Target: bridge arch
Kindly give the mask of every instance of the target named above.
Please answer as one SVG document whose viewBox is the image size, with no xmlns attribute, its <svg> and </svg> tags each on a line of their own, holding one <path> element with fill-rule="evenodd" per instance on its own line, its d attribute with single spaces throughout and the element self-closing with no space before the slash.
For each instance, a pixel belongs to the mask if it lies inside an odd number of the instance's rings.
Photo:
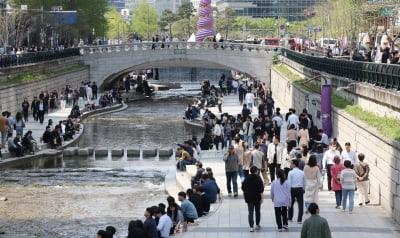
<svg viewBox="0 0 400 238">
<path fill-rule="evenodd" d="M 121 45 L 86 47 L 81 48 L 82 59 L 84 63 L 90 66 L 90 80 L 96 82 L 99 86 L 120 75 L 135 69 L 154 68 L 183 67 L 209 68 L 216 69 L 229 69 L 255 76 L 265 82 L 269 83 L 270 77 L 270 68 L 274 52 L 274 48 L 265 46 L 245 44 L 204 43 L 171 42 L 169 46 L 166 43 L 162 48 L 161 44 L 145 43 Z"/>
</svg>

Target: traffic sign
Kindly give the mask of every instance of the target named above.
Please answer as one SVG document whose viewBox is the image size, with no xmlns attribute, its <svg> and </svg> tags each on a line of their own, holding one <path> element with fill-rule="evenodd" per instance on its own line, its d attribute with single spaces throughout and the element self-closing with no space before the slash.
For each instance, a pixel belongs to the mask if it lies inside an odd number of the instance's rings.
<svg viewBox="0 0 400 238">
<path fill-rule="evenodd" d="M 381 16 L 390 16 L 394 15 L 394 10 L 392 9 L 382 9 L 380 12 Z"/>
<path fill-rule="evenodd" d="M 280 25 L 279 29 L 280 28 L 282 30 L 285 28 L 284 25 Z"/>
<path fill-rule="evenodd" d="M 312 30 L 313 28 L 311 24 L 308 25 L 308 30 Z"/>
</svg>

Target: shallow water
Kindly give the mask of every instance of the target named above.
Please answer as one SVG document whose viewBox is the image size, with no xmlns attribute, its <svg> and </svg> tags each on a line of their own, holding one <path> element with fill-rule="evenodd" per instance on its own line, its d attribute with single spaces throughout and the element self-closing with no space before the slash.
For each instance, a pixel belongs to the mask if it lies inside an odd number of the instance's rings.
<svg viewBox="0 0 400 238">
<path fill-rule="evenodd" d="M 62 157 L 38 159 L 12 170 L 0 171 L 0 196 L 8 197 L 8 201 L 0 201 L 0 230 L 7 232 L 0 237 L 12 238 L 39 237 L 95 237 L 97 230 L 104 229 L 108 224 L 117 227 L 119 237 L 126 235 L 128 224 L 130 220 L 142 218 L 145 208 L 166 201 L 164 178 L 167 173 L 175 172 L 175 162 L 173 158 L 159 161 L 155 159 L 137 160 L 125 160 L 121 158 L 103 158 L 83 157 L 63 158 Z M 182 119 L 186 103 L 192 101 L 197 92 L 188 92 L 183 89 L 179 89 L 160 93 L 149 101 L 131 103 L 128 109 L 117 113 L 94 117 L 85 122 L 85 131 L 78 145 L 102 148 L 128 147 L 141 148 L 176 148 L 172 142 L 181 142 L 200 132 L 192 131 L 184 127 Z M 184 88 L 191 88 L 189 84 Z M 157 163 L 157 169 L 153 168 Z"/>
</svg>

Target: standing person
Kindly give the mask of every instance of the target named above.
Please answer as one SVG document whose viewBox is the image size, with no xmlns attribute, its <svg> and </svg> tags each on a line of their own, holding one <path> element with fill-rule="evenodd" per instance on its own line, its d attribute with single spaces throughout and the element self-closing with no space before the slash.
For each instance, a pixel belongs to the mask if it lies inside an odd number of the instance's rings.
<svg viewBox="0 0 400 238">
<path fill-rule="evenodd" d="M 243 84 L 241 83 L 238 89 L 239 95 L 239 101 L 241 106 L 243 103 L 244 98 L 245 96 L 246 90 L 244 88 Z"/>
<path fill-rule="evenodd" d="M 274 181 L 271 186 L 271 198 L 274 204 L 275 212 L 275 217 L 278 228 L 278 231 L 281 232 L 283 227 L 286 231 L 288 229 L 288 225 L 287 208 L 291 203 L 290 187 L 289 182 L 285 180 L 284 171 L 280 169 L 277 172 L 277 180 Z"/>
<path fill-rule="evenodd" d="M 243 166 L 243 171 L 245 178 L 251 173 L 249 173 L 251 166 L 251 153 L 252 153 L 249 149 L 248 142 L 246 141 L 245 140 L 242 144 L 244 153 Z"/>
<path fill-rule="evenodd" d="M 239 137 L 235 137 L 234 140 L 234 146 L 235 154 L 237 154 L 239 159 L 239 165 L 238 174 L 242 182 L 243 182 L 245 178 L 243 170 L 244 160 L 244 152 L 243 143 L 240 139 Z"/>
<path fill-rule="evenodd" d="M 261 150 L 260 145 L 259 143 L 255 144 L 254 149 L 255 150 L 251 151 L 251 161 L 250 165 L 252 166 L 256 166 L 261 173 L 263 177 L 264 182 L 264 186 L 266 186 L 270 183 L 267 172 L 267 168 L 265 160 L 265 155 L 263 151 Z"/>
<path fill-rule="evenodd" d="M 331 167 L 332 185 L 332 189 L 335 193 L 336 203 L 336 209 L 340 209 L 340 207 L 342 203 L 342 187 L 341 185 L 339 176 L 341 171 L 346 168 L 344 166 L 343 164 L 342 164 L 339 156 L 335 156 L 334 158 L 334 162 L 335 164 Z"/>
<path fill-rule="evenodd" d="M 219 144 L 221 141 L 221 150 L 225 149 L 224 148 L 223 133 L 223 128 L 221 124 L 221 120 L 218 119 L 216 122 L 216 125 L 214 126 L 212 134 L 213 134 L 214 138 L 214 144 L 216 148 L 217 152 L 219 149 Z"/>
<path fill-rule="evenodd" d="M 305 185 L 305 179 L 303 171 L 302 171 L 298 168 L 299 164 L 299 160 L 293 160 L 292 163 L 291 170 L 288 175 L 288 182 L 291 188 L 291 206 L 289 207 L 288 218 L 291 222 L 293 218 L 293 216 L 294 202 L 297 201 L 299 210 L 297 222 L 300 224 L 302 223 L 303 210 L 304 204 L 303 196 Z"/>
<path fill-rule="evenodd" d="M 323 170 L 327 172 L 328 186 L 328 190 L 331 191 L 331 180 L 332 182 L 331 167 L 332 167 L 334 163 L 333 159 L 335 156 L 339 156 L 340 159 L 340 152 L 336 150 L 336 143 L 332 142 L 331 144 L 330 142 L 330 149 L 324 153 L 323 160 L 322 159 Z"/>
<path fill-rule="evenodd" d="M 296 141 L 290 140 L 292 141 L 287 141 L 285 144 L 286 147 L 284 148 L 282 157 L 283 159 L 284 160 L 282 165 L 285 177 L 286 180 L 288 178 L 288 174 L 290 170 L 291 166 L 291 161 L 295 159 L 296 159 L 295 153 L 296 151 Z"/>
<path fill-rule="evenodd" d="M 340 182 L 342 185 L 342 210 L 346 212 L 347 198 L 348 196 L 349 198 L 349 213 L 352 213 L 354 206 L 354 195 L 356 184 L 357 176 L 355 172 L 351 167 L 351 162 L 347 159 L 344 163 L 344 165 L 345 169 L 341 171 L 340 176 Z"/>
<path fill-rule="evenodd" d="M 231 119 L 227 119 L 226 124 L 225 124 L 223 132 L 224 136 L 224 146 L 226 147 L 230 147 L 232 144 L 232 133 L 234 129 L 234 128 L 231 122 Z"/>
<path fill-rule="evenodd" d="M 11 137 L 12 139 L 13 135 L 13 131 L 15 128 L 16 127 L 14 118 L 12 117 L 10 112 L 6 111 L 7 115 L 7 118 L 9 122 L 9 123 L 8 137 Z"/>
<path fill-rule="evenodd" d="M 144 229 L 147 234 L 148 234 L 149 238 L 158 238 L 157 226 L 155 221 L 153 218 L 153 214 L 154 212 L 152 208 L 151 207 L 147 207 L 149 208 L 146 208 L 144 215 L 146 219 L 145 218 L 144 225 Z"/>
<path fill-rule="evenodd" d="M 34 121 L 38 121 L 37 108 L 37 106 L 39 102 L 38 97 L 37 99 L 36 95 L 31 103 L 31 109 L 34 120 Z"/>
<path fill-rule="evenodd" d="M 0 119 L 0 124 L 1 140 L 1 144 L 3 148 L 6 146 L 7 139 L 8 137 L 8 133 L 10 126 L 9 122 L 7 118 L 7 112 L 2 112 L 2 117 Z"/>
<path fill-rule="evenodd" d="M 271 182 L 275 180 L 275 178 L 276 170 L 279 169 L 283 160 L 283 148 L 279 143 L 279 137 L 275 136 L 273 138 L 273 143 L 268 146 L 268 150 L 267 154 L 269 171 L 270 171 Z"/>
<path fill-rule="evenodd" d="M 306 126 L 306 125 L 301 124 L 303 125 L 300 126 L 301 128 L 298 133 L 299 141 L 298 145 L 303 145 L 303 144 L 307 146 L 307 148 L 309 148 L 309 144 L 310 140 L 309 136 L 309 132 Z"/>
<path fill-rule="evenodd" d="M 359 163 L 354 166 L 354 169 L 357 176 L 357 188 L 359 192 L 359 205 L 362 207 L 363 203 L 368 204 L 370 203 L 369 196 L 368 196 L 369 176 L 370 169 L 368 164 L 365 161 L 364 163 L 365 155 L 361 153 L 358 156 Z"/>
<path fill-rule="evenodd" d="M 40 124 L 43 124 L 44 118 L 45 109 L 45 105 L 42 99 L 41 99 L 37 105 L 37 114 Z"/>
<path fill-rule="evenodd" d="M 259 172 L 256 166 L 252 166 L 250 169 L 251 174 L 246 177 L 242 184 L 242 188 L 244 195 L 244 199 L 248 206 L 248 219 L 250 227 L 250 232 L 254 232 L 254 211 L 255 213 L 256 221 L 256 225 L 255 229 L 258 230 L 260 229 L 260 218 L 261 220 L 260 208 L 263 201 L 263 197 L 264 187 L 262 180 L 258 174 Z"/>
<path fill-rule="evenodd" d="M 91 85 L 93 96 L 94 99 L 97 99 L 97 94 L 98 88 L 95 81 L 94 83 L 93 81 L 92 87 Z"/>
<path fill-rule="evenodd" d="M 23 133 L 23 129 L 25 126 L 24 120 L 23 119 L 22 114 L 21 112 L 17 112 L 16 114 L 15 123 L 15 127 L 16 133 L 19 133 L 20 135 L 24 135 Z"/>
<path fill-rule="evenodd" d="M 217 100 L 219 113 L 222 113 L 222 104 L 224 99 L 222 94 L 219 94 Z"/>
<path fill-rule="evenodd" d="M 155 213 L 155 217 L 159 219 L 158 226 L 157 224 L 157 229 L 160 233 L 160 238 L 168 238 L 170 233 L 170 230 L 173 225 L 171 218 L 165 213 L 164 209 L 158 207 L 157 211 Z"/>
<path fill-rule="evenodd" d="M 245 98 L 245 102 L 247 105 L 247 107 L 250 111 L 251 113 L 253 108 L 254 102 L 254 94 L 250 91 L 252 90 L 249 90 L 246 95 Z"/>
<path fill-rule="evenodd" d="M 329 226 L 327 220 L 319 216 L 320 211 L 318 205 L 315 203 L 311 203 L 308 209 L 311 215 L 310 217 L 306 219 L 302 227 L 301 232 L 301 238 L 331 238 L 331 234 Z"/>
<path fill-rule="evenodd" d="M 350 160 L 353 166 L 358 163 L 357 157 L 355 151 L 351 149 L 351 144 L 348 142 L 346 142 L 345 145 L 345 151 L 344 149 L 341 153 L 342 161 Z"/>
<path fill-rule="evenodd" d="M 246 118 L 246 122 L 243 123 L 244 140 L 247 141 L 250 148 L 253 146 L 253 138 L 254 132 L 252 120 L 251 116 L 247 116 Z"/>
<path fill-rule="evenodd" d="M 316 157 L 315 155 L 311 155 L 308 161 L 308 163 L 304 168 L 304 174 L 306 183 L 305 190 L 304 201 L 305 199 L 305 206 L 307 209 L 312 202 L 317 203 L 318 199 L 319 186 L 320 178 L 320 173 Z"/>
<path fill-rule="evenodd" d="M 232 189 L 231 184 L 232 182 L 234 195 L 235 199 L 238 195 L 238 191 L 237 178 L 239 166 L 239 159 L 237 154 L 235 153 L 234 146 L 230 145 L 228 150 L 223 159 L 224 159 L 225 163 L 225 170 L 226 174 L 227 184 L 228 195 L 231 196 L 232 194 Z"/>
<path fill-rule="evenodd" d="M 30 105 L 27 99 L 28 98 L 24 98 L 24 100 L 21 106 L 22 106 L 23 115 L 25 123 L 26 122 L 28 122 L 28 117 L 29 107 Z"/>
</svg>

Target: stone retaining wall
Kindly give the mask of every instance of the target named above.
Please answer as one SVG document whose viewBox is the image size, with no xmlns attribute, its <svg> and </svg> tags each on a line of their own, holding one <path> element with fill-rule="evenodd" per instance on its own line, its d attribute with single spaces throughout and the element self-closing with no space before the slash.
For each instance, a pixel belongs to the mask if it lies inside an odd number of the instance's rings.
<svg viewBox="0 0 400 238">
<path fill-rule="evenodd" d="M 376 129 L 368 126 L 363 122 L 353 117 L 342 110 L 334 108 L 332 117 L 333 119 L 333 134 L 343 146 L 345 142 L 350 142 L 355 151 L 366 154 L 366 161 L 370 166 L 370 192 L 372 204 L 379 204 L 398 222 L 400 222 L 400 143 L 383 137 L 378 133 Z M 271 69 L 271 89 L 275 98 L 287 107 L 293 107 L 298 110 L 303 107 L 306 100 L 311 94 L 299 88 L 274 69 Z M 315 105 L 320 108 L 319 104 Z"/>
<path fill-rule="evenodd" d="M 84 68 L 73 71 L 62 73 L 45 79 L 32 81 L 32 82 L 17 84 L 6 86 L 0 87 L 0 112 L 10 111 L 14 117 L 17 111 L 21 110 L 21 105 L 25 97 L 31 102 L 34 96 L 38 96 L 41 92 L 46 90 L 50 92 L 51 91 L 56 90 L 60 93 L 61 88 L 65 88 L 66 85 L 72 85 L 73 88 L 78 88 L 81 81 L 85 81 L 89 79 L 89 72 L 88 68 Z"/>
</svg>

